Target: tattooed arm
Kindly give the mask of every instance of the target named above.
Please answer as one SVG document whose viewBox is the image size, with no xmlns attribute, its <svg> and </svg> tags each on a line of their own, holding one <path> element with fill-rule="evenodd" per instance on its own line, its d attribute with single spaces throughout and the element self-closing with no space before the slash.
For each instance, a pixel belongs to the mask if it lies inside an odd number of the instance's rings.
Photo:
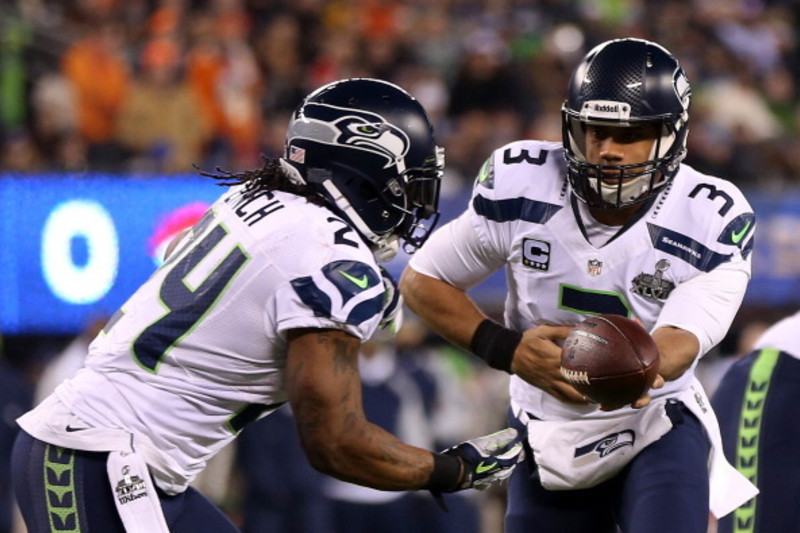
<svg viewBox="0 0 800 533">
<path fill-rule="evenodd" d="M 301 442 L 310 462 L 316 469 L 342 480 L 383 490 L 403 490 L 424 488 L 430 477 L 435 463 L 431 452 L 404 443 L 386 431 L 368 421 L 363 411 L 360 374 L 358 368 L 359 340 L 343 331 L 333 330 L 308 329 L 290 331 L 287 364 L 287 388 Z"/>
</svg>

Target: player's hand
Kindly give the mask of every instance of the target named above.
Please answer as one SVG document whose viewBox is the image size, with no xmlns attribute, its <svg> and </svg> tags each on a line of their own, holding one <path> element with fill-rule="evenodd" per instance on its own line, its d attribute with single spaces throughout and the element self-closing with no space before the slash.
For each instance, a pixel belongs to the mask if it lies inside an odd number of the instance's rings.
<svg viewBox="0 0 800 533">
<path fill-rule="evenodd" d="M 635 409 L 640 409 L 648 406 L 651 402 L 651 397 L 648 391 L 629 406 Z M 651 388 L 651 389 L 659 389 L 664 386 L 665 382 L 664 378 L 660 375 L 657 375 Z M 600 410 L 605 411 L 613 411 L 628 406 L 628 404 L 612 406 L 600 404 Z"/>
<path fill-rule="evenodd" d="M 399 290 L 395 281 L 389 272 L 381 266 L 380 270 L 383 280 L 385 289 L 383 307 L 383 315 L 379 325 L 383 330 L 388 328 L 391 333 L 396 333 L 402 325 L 403 317 L 403 298 Z"/>
<path fill-rule="evenodd" d="M 454 490 L 461 490 L 472 488 L 482 490 L 497 482 L 507 479 L 511 474 L 515 466 L 525 458 L 521 437 L 515 429 L 508 428 L 498 432 L 468 440 L 445 450 L 441 453 L 455 456 L 461 459 L 464 469 L 464 475 L 461 482 Z"/>
<path fill-rule="evenodd" d="M 630 406 L 635 409 L 640 409 L 649 405 L 651 401 L 651 397 L 648 391 L 633 403 Z M 651 389 L 659 389 L 663 387 L 665 383 L 664 379 L 661 375 L 657 375 L 651 388 Z M 601 406 L 601 409 L 606 410 L 613 410 L 611 409 L 606 409 Z"/>
<path fill-rule="evenodd" d="M 542 325 L 526 330 L 515 353 L 511 368 L 513 373 L 532 385 L 565 402 L 588 404 L 588 400 L 570 384 L 566 382 L 560 372 L 561 352 L 561 346 L 572 328 L 568 326 L 556 326 Z"/>
</svg>

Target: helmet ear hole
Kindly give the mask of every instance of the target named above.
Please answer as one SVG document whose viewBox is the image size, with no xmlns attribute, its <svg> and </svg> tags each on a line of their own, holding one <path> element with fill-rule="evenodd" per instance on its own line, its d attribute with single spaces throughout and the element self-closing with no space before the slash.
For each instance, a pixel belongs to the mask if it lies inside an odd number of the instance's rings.
<svg viewBox="0 0 800 533">
<path fill-rule="evenodd" d="M 343 217 L 349 220 L 357 231 L 375 247 L 383 247 L 388 239 L 402 238 L 414 248 L 425 242 L 408 229 L 421 227 L 421 222 L 438 212 L 438 187 L 443 161 L 435 141 L 432 125 L 422 106 L 404 90 L 393 84 L 377 79 L 355 78 L 338 81 L 319 88 L 308 96 L 294 112 L 288 128 L 284 158 Z M 436 180 L 435 196 L 428 199 L 429 207 L 426 211 L 409 210 L 409 175 L 426 172 Z M 311 168 L 327 171 L 312 179 L 307 176 Z"/>
</svg>

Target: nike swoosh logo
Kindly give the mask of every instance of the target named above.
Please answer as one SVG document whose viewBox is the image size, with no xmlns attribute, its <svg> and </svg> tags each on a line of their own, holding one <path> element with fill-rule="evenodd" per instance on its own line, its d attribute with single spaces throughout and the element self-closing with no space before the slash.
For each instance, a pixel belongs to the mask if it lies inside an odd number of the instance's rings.
<svg viewBox="0 0 800 533">
<path fill-rule="evenodd" d="M 482 183 L 490 177 L 490 173 L 486 171 L 489 164 L 489 160 L 487 160 L 482 167 L 481 166 L 480 173 L 478 179 L 479 182 Z"/>
<path fill-rule="evenodd" d="M 366 288 L 369 282 L 367 275 L 365 274 L 358 278 L 347 273 L 347 272 L 339 270 L 338 272 L 344 277 L 353 283 L 358 287 L 362 289 Z"/>
<path fill-rule="evenodd" d="M 481 474 L 491 470 L 492 469 L 497 465 L 497 462 L 492 462 L 491 464 L 487 464 L 485 465 L 482 460 L 477 466 L 475 470 L 476 474 Z"/>
<path fill-rule="evenodd" d="M 731 232 L 731 239 L 734 244 L 738 244 L 746 234 L 751 224 L 751 221 L 748 221 L 744 228 L 738 232 Z"/>
<path fill-rule="evenodd" d="M 88 427 L 74 427 L 70 425 L 67 425 L 66 428 L 65 428 L 67 432 L 74 432 L 81 431 L 89 429 Z"/>
</svg>

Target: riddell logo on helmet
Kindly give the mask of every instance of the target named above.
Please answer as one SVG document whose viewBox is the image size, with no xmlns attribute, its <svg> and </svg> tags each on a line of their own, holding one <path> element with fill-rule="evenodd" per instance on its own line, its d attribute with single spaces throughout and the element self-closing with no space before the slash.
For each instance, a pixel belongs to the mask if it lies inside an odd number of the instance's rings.
<svg viewBox="0 0 800 533">
<path fill-rule="evenodd" d="M 594 117 L 606 119 L 627 120 L 630 115 L 630 105 L 624 102 L 605 100 L 592 100 L 584 103 L 581 110 L 581 115 L 583 119 L 590 119 Z"/>
<path fill-rule="evenodd" d="M 595 104 L 594 109 L 595 112 L 608 113 L 615 113 L 619 112 L 619 106 L 617 105 L 599 104 Z"/>
</svg>

